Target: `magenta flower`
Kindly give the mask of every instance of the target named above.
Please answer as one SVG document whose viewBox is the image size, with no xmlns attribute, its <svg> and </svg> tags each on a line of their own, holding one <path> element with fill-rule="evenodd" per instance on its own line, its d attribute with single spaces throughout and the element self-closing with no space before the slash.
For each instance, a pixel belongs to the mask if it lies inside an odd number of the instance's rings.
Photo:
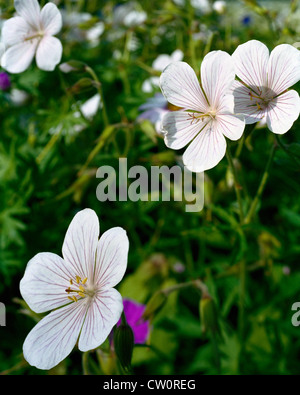
<svg viewBox="0 0 300 395">
<path fill-rule="evenodd" d="M 0 72 L 0 90 L 6 90 L 10 88 L 11 84 L 10 78 L 8 74 L 4 72 Z"/>
<path fill-rule="evenodd" d="M 149 335 L 150 330 L 150 326 L 149 321 L 142 320 L 142 316 L 144 312 L 146 306 L 144 305 L 128 299 L 123 299 L 124 312 L 128 325 L 132 328 L 134 335 L 134 340 L 135 344 L 141 344 L 145 343 Z M 118 327 L 121 323 L 121 320 L 118 321 Z"/>
</svg>

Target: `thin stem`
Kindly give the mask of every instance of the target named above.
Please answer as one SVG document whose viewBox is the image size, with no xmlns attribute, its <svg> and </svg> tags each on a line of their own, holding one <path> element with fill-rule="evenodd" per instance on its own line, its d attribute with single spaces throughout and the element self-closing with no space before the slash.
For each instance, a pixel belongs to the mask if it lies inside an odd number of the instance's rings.
<svg viewBox="0 0 300 395">
<path fill-rule="evenodd" d="M 261 181 L 254 199 L 253 200 L 251 206 L 245 219 L 245 224 L 249 224 L 251 221 L 256 211 L 257 207 L 262 195 L 269 177 L 271 165 L 272 164 L 276 148 L 276 144 L 273 144 L 271 149 L 267 163 Z"/>
<path fill-rule="evenodd" d="M 233 160 L 230 149 L 228 146 L 226 152 L 227 159 L 233 175 L 234 179 L 234 186 L 236 194 L 239 207 L 239 212 L 240 222 L 243 223 L 244 219 L 243 207 L 242 203 L 241 190 L 241 186 L 238 179 L 237 173 Z"/>
<path fill-rule="evenodd" d="M 107 113 L 106 106 L 103 93 L 102 85 L 93 69 L 91 67 L 87 66 L 86 67 L 87 74 L 88 72 L 92 78 L 96 83 L 96 86 L 99 94 L 101 98 L 102 104 L 102 109 L 103 119 L 105 127 L 107 127 L 109 124 L 109 119 Z"/>
</svg>

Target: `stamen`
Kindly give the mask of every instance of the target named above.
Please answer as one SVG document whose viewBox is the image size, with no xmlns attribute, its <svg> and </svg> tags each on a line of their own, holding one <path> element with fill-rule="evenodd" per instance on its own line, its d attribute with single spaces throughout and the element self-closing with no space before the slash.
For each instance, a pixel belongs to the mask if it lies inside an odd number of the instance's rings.
<svg viewBox="0 0 300 395">
<path fill-rule="evenodd" d="M 68 299 L 76 302 L 78 301 L 78 297 L 84 298 L 85 297 L 88 295 L 90 295 L 89 290 L 87 290 L 84 286 L 87 282 L 88 278 L 84 278 L 84 280 L 80 279 L 82 278 L 78 276 L 75 277 L 76 285 L 79 287 L 76 289 L 70 287 L 70 286 L 64 291 L 69 295 L 70 293 L 74 293 L 78 295 L 76 295 L 68 296 Z M 69 280 L 70 284 L 71 285 L 75 284 L 74 283 L 72 279 Z"/>
</svg>

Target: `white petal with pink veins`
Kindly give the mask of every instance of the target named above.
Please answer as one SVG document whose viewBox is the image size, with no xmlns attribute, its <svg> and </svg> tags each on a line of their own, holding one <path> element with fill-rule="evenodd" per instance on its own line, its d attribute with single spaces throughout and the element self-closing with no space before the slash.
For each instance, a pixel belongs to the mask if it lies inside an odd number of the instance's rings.
<svg viewBox="0 0 300 395">
<path fill-rule="evenodd" d="M 39 253 L 28 262 L 24 276 L 20 283 L 20 291 L 23 298 L 32 310 L 38 313 L 42 313 L 64 305 L 69 302 L 65 290 L 70 285 L 69 280 L 76 277 L 70 264 L 57 255 L 52 253 Z"/>
<path fill-rule="evenodd" d="M 129 246 L 128 238 L 125 230 L 119 227 L 115 227 L 105 232 L 101 237 L 97 245 L 95 275 L 95 281 L 97 284 L 99 290 L 107 289 L 116 285 L 120 282 L 124 275 L 127 265 L 127 258 Z"/>
<path fill-rule="evenodd" d="M 83 352 L 99 347 L 106 339 L 109 335 L 113 327 L 116 325 L 120 318 L 123 308 L 122 298 L 119 292 L 113 288 L 108 290 L 100 291 L 94 299 L 89 307 L 80 335 L 78 347 Z"/>
<path fill-rule="evenodd" d="M 267 115 L 267 125 L 271 131 L 277 134 L 283 134 L 287 132 L 292 126 L 295 121 L 299 116 L 300 110 L 300 101 L 298 93 L 294 90 L 291 90 L 277 97 L 275 101 L 270 104 Z"/>
<path fill-rule="evenodd" d="M 72 265 L 76 274 L 83 280 L 87 277 L 89 281 L 93 278 L 95 263 L 95 256 L 100 230 L 99 220 L 95 212 L 90 209 L 85 209 L 76 214 L 68 228 L 63 244 L 62 251 L 64 259 Z"/>
<path fill-rule="evenodd" d="M 206 112 L 208 104 L 202 91 L 196 75 L 193 69 L 185 62 L 175 62 L 168 65 L 161 75 L 160 82 L 161 89 L 168 102 L 176 106 L 183 108 L 202 112 Z"/>
<path fill-rule="evenodd" d="M 43 370 L 50 369 L 66 358 L 70 354 L 76 343 L 86 315 L 87 308 L 85 298 L 76 303 L 74 302 L 66 306 L 56 310 L 46 316 L 33 328 L 26 338 L 23 347 L 24 358 L 29 362 L 29 364 Z"/>
<path fill-rule="evenodd" d="M 297 83 L 300 79 L 300 52 L 294 47 L 290 45 L 286 44 L 281 44 L 274 48 L 274 49 L 271 53 L 268 68 L 268 87 L 274 91 L 277 94 L 283 93 L 287 89 Z"/>
<path fill-rule="evenodd" d="M 232 55 L 234 63 L 236 75 L 246 84 L 254 90 L 257 91 L 256 87 L 260 88 L 267 85 L 267 76 L 269 57 L 269 51 L 266 45 L 256 40 L 252 40 L 240 45 L 239 45 Z"/>
<path fill-rule="evenodd" d="M 215 129 L 211 122 L 205 127 L 191 143 L 186 150 L 183 155 L 183 161 L 188 170 L 195 172 L 202 172 L 210 169 L 217 165 L 221 161 L 224 156 L 226 152 L 226 140 L 222 133 Z"/>
<path fill-rule="evenodd" d="M 194 117 L 201 115 L 198 113 L 183 111 L 177 111 L 175 112 L 170 112 L 165 115 L 162 121 L 162 133 L 163 131 L 166 146 L 173 149 L 180 149 L 187 145 L 191 141 L 195 138 L 198 133 L 204 128 L 207 122 L 200 119 Z"/>
<path fill-rule="evenodd" d="M 211 108 L 217 110 L 221 103 L 224 96 L 228 91 L 234 81 L 235 75 L 233 62 L 231 57 L 228 53 L 221 51 L 213 51 L 206 55 L 201 65 L 201 78 L 203 89 L 210 104 Z"/>
</svg>

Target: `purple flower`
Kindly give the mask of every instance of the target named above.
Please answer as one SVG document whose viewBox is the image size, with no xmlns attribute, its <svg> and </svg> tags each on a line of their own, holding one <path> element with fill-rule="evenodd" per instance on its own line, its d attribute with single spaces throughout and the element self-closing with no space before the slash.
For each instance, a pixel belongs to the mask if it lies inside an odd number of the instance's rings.
<svg viewBox="0 0 300 395">
<path fill-rule="evenodd" d="M 9 75 L 5 72 L 0 72 L 0 90 L 6 90 L 10 88 L 11 84 L 10 78 Z"/>
<path fill-rule="evenodd" d="M 141 319 L 144 312 L 146 306 L 144 305 L 128 299 L 123 299 L 124 311 L 125 316 L 128 324 L 132 329 L 134 334 L 134 340 L 135 344 L 141 344 L 145 343 L 148 337 L 150 330 L 150 326 L 149 321 L 144 321 Z M 121 323 L 121 320 L 118 321 L 118 327 Z"/>
</svg>

